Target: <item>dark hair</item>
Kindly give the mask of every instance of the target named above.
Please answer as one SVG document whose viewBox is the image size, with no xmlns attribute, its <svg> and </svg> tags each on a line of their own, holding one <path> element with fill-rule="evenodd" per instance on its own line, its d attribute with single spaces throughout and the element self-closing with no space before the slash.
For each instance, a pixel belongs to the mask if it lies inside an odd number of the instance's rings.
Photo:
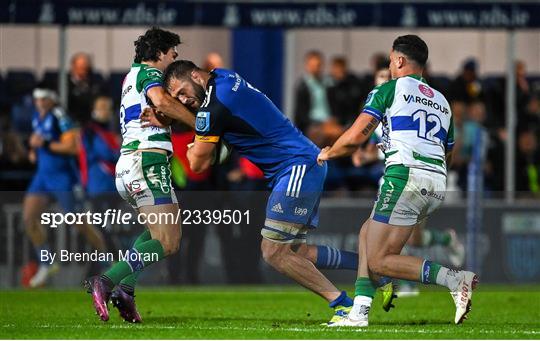
<svg viewBox="0 0 540 341">
<path fill-rule="evenodd" d="M 347 59 L 343 56 L 337 56 L 332 59 L 332 63 L 333 65 L 337 65 L 344 68 L 347 68 Z"/>
<path fill-rule="evenodd" d="M 394 40 L 392 48 L 393 50 L 404 54 L 406 57 L 415 62 L 420 66 L 423 67 L 425 66 L 428 58 L 428 49 L 427 45 L 421 38 L 416 35 L 403 35 L 405 36 L 400 36 Z"/>
<path fill-rule="evenodd" d="M 304 58 L 307 60 L 308 59 L 314 57 L 318 58 L 322 60 L 323 58 L 323 54 L 318 50 L 311 50 L 306 53 Z"/>
<path fill-rule="evenodd" d="M 181 44 L 179 35 L 172 32 L 163 30 L 156 27 L 153 27 L 146 31 L 144 35 L 139 36 L 137 40 L 134 42 L 135 48 L 135 56 L 134 61 L 139 64 L 143 61 L 158 61 L 159 55 L 160 52 L 165 53 L 171 48 Z"/>
<path fill-rule="evenodd" d="M 389 69 L 390 60 L 388 58 L 378 59 L 375 65 L 375 70 L 376 72 L 380 70 L 387 69 Z"/>
<path fill-rule="evenodd" d="M 169 83 L 173 78 L 178 79 L 183 79 L 189 77 L 193 70 L 202 70 L 191 61 L 187 60 L 177 60 L 172 63 L 164 70 L 162 78 L 163 79 L 163 83 L 167 88 Z"/>
</svg>

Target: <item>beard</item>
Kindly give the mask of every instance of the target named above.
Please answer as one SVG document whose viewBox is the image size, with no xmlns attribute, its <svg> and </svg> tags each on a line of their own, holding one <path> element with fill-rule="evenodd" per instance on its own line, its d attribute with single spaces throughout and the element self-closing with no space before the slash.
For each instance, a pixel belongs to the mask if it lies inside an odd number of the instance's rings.
<svg viewBox="0 0 540 341">
<path fill-rule="evenodd" d="M 197 112 L 204 101 L 206 97 L 206 92 L 204 88 L 200 85 L 196 83 L 192 80 L 190 80 L 192 86 L 194 91 L 194 96 L 197 101 L 197 104 L 189 107 L 189 108 L 193 113 Z"/>
</svg>

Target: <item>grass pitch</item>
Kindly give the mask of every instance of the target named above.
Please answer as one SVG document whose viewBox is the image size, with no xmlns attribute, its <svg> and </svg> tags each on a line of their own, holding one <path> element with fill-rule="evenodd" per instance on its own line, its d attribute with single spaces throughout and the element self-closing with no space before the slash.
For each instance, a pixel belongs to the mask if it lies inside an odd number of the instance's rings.
<svg viewBox="0 0 540 341">
<path fill-rule="evenodd" d="M 443 291 L 423 291 L 419 297 L 397 299 L 396 308 L 387 313 L 380 308 L 380 294 L 374 301 L 370 318 L 370 327 L 362 329 L 330 329 L 318 325 L 330 319 L 332 313 L 323 300 L 308 292 L 296 287 L 278 287 L 257 286 L 253 287 L 213 287 L 145 288 L 138 291 L 137 301 L 144 323 L 139 325 L 125 323 L 119 318 L 116 310 L 110 304 L 111 318 L 107 323 L 101 322 L 94 313 L 90 296 L 81 290 L 75 291 L 0 291 L 0 339 L 225 339 L 363 339 L 367 338 L 398 339 L 540 339 L 540 287 L 480 286 L 473 296 L 473 308 L 464 324 L 457 326 L 453 324 L 454 308 L 450 295 Z"/>
</svg>

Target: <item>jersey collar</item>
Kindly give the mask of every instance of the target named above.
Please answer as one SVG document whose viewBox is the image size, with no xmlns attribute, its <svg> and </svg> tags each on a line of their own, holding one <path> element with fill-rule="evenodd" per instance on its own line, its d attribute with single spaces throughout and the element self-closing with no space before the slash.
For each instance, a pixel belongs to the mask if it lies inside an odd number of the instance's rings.
<svg viewBox="0 0 540 341">
<path fill-rule="evenodd" d="M 410 77 L 418 80 L 426 84 L 427 84 L 427 82 L 422 76 L 415 74 L 409 74 L 411 75 L 407 75 L 406 77 Z"/>
<path fill-rule="evenodd" d="M 217 72 L 215 72 L 219 69 L 215 68 L 209 72 L 210 77 L 207 82 L 205 91 L 206 90 L 208 90 L 210 85 L 211 85 L 210 83 L 214 81 L 218 76 Z"/>
</svg>

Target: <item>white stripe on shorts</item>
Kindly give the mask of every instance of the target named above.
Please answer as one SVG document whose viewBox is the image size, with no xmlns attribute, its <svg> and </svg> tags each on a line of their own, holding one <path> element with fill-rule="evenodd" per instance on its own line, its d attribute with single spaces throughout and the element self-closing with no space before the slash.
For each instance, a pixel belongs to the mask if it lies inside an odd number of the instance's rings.
<svg viewBox="0 0 540 341">
<path fill-rule="evenodd" d="M 295 177 L 296 166 L 293 166 L 292 169 L 290 177 L 288 184 L 286 195 L 286 196 L 290 196 L 291 184 L 292 186 L 294 175 Z"/>
<path fill-rule="evenodd" d="M 306 165 L 302 165 L 301 173 L 299 179 L 298 186 L 296 190 L 296 196 L 298 199 L 300 191 L 302 185 L 302 181 L 305 173 L 306 167 Z"/>
<path fill-rule="evenodd" d="M 297 188 L 298 182 L 300 178 L 301 174 L 302 165 L 298 165 L 297 167 L 296 165 L 296 173 L 293 182 L 291 192 L 291 196 L 293 197 L 297 197 Z"/>
</svg>

